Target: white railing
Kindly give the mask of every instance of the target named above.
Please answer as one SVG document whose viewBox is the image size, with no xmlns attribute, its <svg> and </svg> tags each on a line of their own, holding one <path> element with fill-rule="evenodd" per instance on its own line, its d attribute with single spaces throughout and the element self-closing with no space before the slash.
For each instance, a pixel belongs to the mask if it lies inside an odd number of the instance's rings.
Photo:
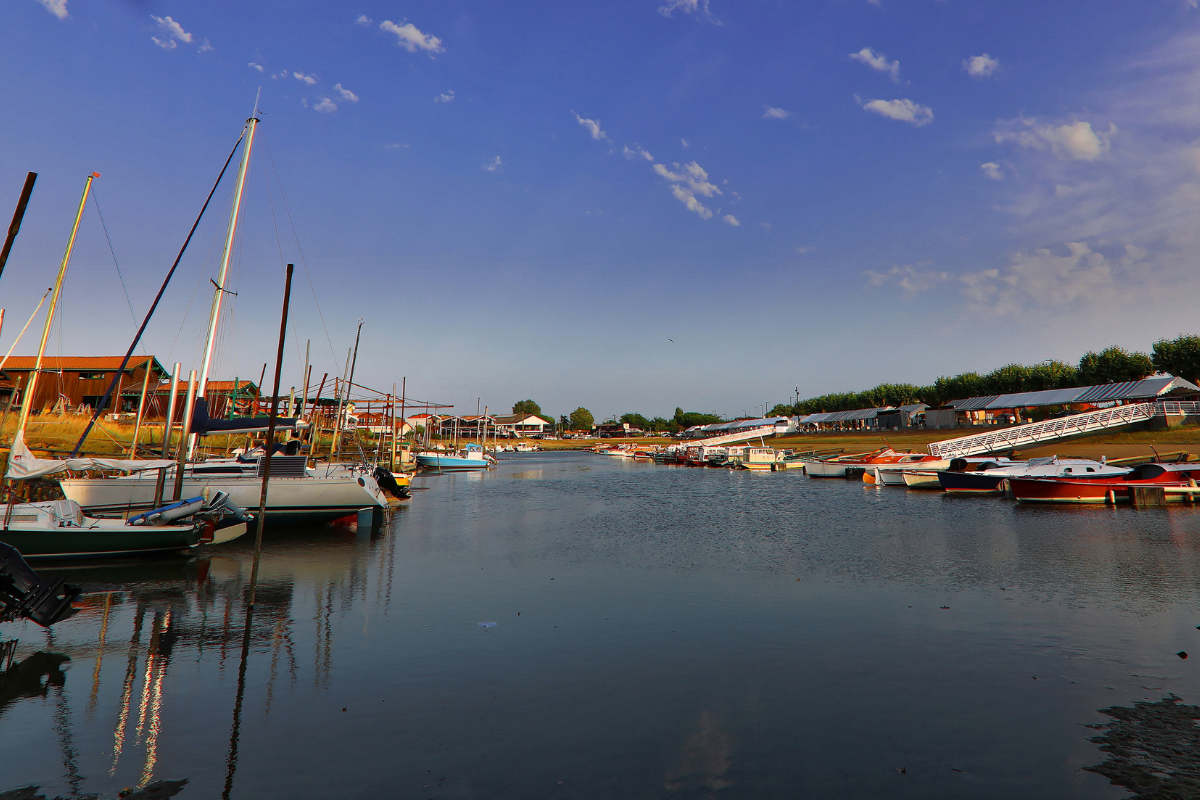
<svg viewBox="0 0 1200 800">
<path fill-rule="evenodd" d="M 1181 403 L 1141 403 L 1121 406 L 1048 420 L 1036 423 L 1013 426 L 983 433 L 930 443 L 928 447 L 930 454 L 942 459 L 986 454 L 1045 442 L 1150 420 L 1153 416 L 1181 412 L 1160 410 L 1160 406 L 1185 405 Z"/>
<path fill-rule="evenodd" d="M 774 425 L 767 425 L 718 436 L 692 440 L 683 440 L 681 444 L 688 447 L 701 446 L 714 446 L 748 440 L 754 438 L 774 436 L 776 432 Z"/>
<path fill-rule="evenodd" d="M 1195 415 L 1200 414 L 1200 402 L 1190 401 L 1159 401 L 1155 403 L 1154 416 L 1180 415 Z"/>
</svg>

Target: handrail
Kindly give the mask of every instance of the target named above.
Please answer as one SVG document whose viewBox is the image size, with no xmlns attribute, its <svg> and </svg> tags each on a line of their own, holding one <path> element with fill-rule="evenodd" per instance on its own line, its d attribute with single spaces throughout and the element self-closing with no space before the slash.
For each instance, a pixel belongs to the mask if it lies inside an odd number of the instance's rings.
<svg viewBox="0 0 1200 800">
<path fill-rule="evenodd" d="M 986 433 L 977 434 L 931 443 L 928 447 L 930 454 L 942 459 L 986 454 L 1127 425 L 1148 420 L 1162 413 L 1159 403 L 1141 403 L 1120 406 L 1033 423 L 1009 427 Z"/>
</svg>

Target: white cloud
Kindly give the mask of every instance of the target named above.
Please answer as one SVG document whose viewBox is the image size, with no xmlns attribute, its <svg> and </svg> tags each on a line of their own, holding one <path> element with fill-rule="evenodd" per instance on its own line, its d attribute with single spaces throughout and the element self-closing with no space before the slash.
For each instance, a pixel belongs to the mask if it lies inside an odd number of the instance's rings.
<svg viewBox="0 0 1200 800">
<path fill-rule="evenodd" d="M 807 255 L 815 252 L 815 248 L 810 246 L 803 246 L 795 248 L 795 253 L 802 255 Z"/>
<path fill-rule="evenodd" d="M 963 62 L 963 66 L 969 75 L 976 78 L 981 78 L 991 76 L 999 66 L 999 60 L 985 53 L 981 55 L 970 57 Z"/>
<path fill-rule="evenodd" d="M 626 159 L 631 159 L 641 158 L 647 161 L 653 162 L 654 160 L 653 156 L 637 144 L 631 149 L 627 144 L 623 149 L 623 154 Z"/>
<path fill-rule="evenodd" d="M 870 67 L 875 70 L 889 74 L 892 80 L 898 82 L 898 75 L 900 66 L 898 60 L 888 61 L 886 55 L 874 51 L 869 47 L 865 47 L 858 52 L 849 54 L 851 58 Z"/>
<path fill-rule="evenodd" d="M 434 100 L 435 103 L 448 103 L 453 102 L 455 98 L 455 94 L 454 90 L 447 90 L 449 91 L 439 94 Z"/>
<path fill-rule="evenodd" d="M 725 214 L 722 219 L 728 224 L 732 226 L 737 227 L 741 225 L 741 222 L 737 218 L 730 214 Z"/>
<path fill-rule="evenodd" d="M 364 14 L 362 14 L 355 20 L 356 24 L 366 27 L 368 27 L 373 24 L 373 20 L 369 18 Z"/>
<path fill-rule="evenodd" d="M 764 106 L 763 119 L 776 119 L 781 120 L 789 117 L 789 113 L 785 110 L 781 108 L 775 107 Z"/>
<path fill-rule="evenodd" d="M 399 25 L 389 20 L 385 20 L 379 26 L 381 30 L 395 34 L 398 39 L 397 44 L 410 52 L 420 50 L 428 52 L 431 56 L 436 53 L 444 52 L 441 41 L 438 37 L 422 32 L 409 22 Z"/>
<path fill-rule="evenodd" d="M 350 102 L 356 102 L 359 100 L 359 96 L 349 90 L 344 88 L 340 83 L 334 85 L 334 90 L 337 91 L 342 100 Z"/>
<path fill-rule="evenodd" d="M 332 113 L 337 110 L 337 104 L 333 102 L 329 97 L 323 97 L 320 102 L 313 106 L 313 110 L 322 113 Z"/>
<path fill-rule="evenodd" d="M 61 20 L 68 18 L 67 4 L 67 0 L 39 0 L 44 7 L 52 14 Z"/>
<path fill-rule="evenodd" d="M 687 139 L 683 138 L 681 138 L 681 143 L 682 147 L 686 149 L 690 147 L 690 144 Z"/>
<path fill-rule="evenodd" d="M 1079 120 L 1059 125 L 1038 123 L 1036 118 L 1022 118 L 1001 124 L 994 135 L 997 143 L 1012 143 L 1021 147 L 1039 150 L 1050 150 L 1061 158 L 1090 161 L 1098 158 L 1110 149 L 1110 137 L 1116 133 L 1116 126 L 1111 124 L 1107 133 L 1099 133 L 1093 130 L 1090 122 Z"/>
<path fill-rule="evenodd" d="M 892 119 L 909 123 L 919 127 L 930 124 L 933 120 L 933 113 L 930 107 L 919 104 L 907 99 L 897 99 L 888 101 L 877 99 L 863 104 L 864 109 Z"/>
<path fill-rule="evenodd" d="M 888 285 L 894 285 L 901 289 L 907 294 L 914 294 L 926 291 L 949 279 L 949 274 L 945 272 L 919 270 L 911 264 L 901 266 L 894 266 L 888 271 L 882 273 L 869 270 L 864 273 L 868 278 L 868 286 L 873 288 Z"/>
<path fill-rule="evenodd" d="M 1059 255 L 1045 247 L 1026 253 L 1017 252 L 1005 270 L 991 269 L 962 276 L 963 293 L 969 301 L 969 310 L 975 313 L 986 312 L 998 315 L 1019 314 L 1029 305 L 1048 307 L 1061 307 L 1079 303 L 1111 298 L 1114 292 L 1114 271 L 1112 262 L 1083 242 L 1067 242 L 1067 254 Z M 1145 253 L 1134 247 L 1132 252 L 1126 248 L 1126 256 L 1132 258 Z"/>
<path fill-rule="evenodd" d="M 261 73 L 265 70 L 263 66 L 253 62 L 251 62 L 247 65 L 251 68 L 255 69 Z"/>
<path fill-rule="evenodd" d="M 483 165 L 482 169 L 491 172 L 495 172 L 499 170 L 502 165 L 502 161 L 500 156 L 496 156 L 493 161 Z"/>
<path fill-rule="evenodd" d="M 300 72 L 293 72 L 293 77 L 300 81 L 305 83 L 310 86 L 315 84 L 317 81 L 315 74 L 306 75 Z"/>
<path fill-rule="evenodd" d="M 208 42 L 210 41 L 205 38 L 202 45 L 198 48 L 198 52 L 202 53 L 216 49 Z"/>
<path fill-rule="evenodd" d="M 662 164 L 656 163 L 653 168 L 656 173 L 671 182 L 671 189 L 674 196 L 690 210 L 707 220 L 713 216 L 713 212 L 697 199 L 696 194 L 708 197 L 722 194 L 721 190 L 708 180 L 708 173 L 693 161 L 685 165 L 675 164 L 675 173 Z"/>
<path fill-rule="evenodd" d="M 709 0 L 666 0 L 666 4 L 658 8 L 658 12 L 669 19 L 674 11 L 679 10 L 686 14 L 694 14 L 708 19 L 716 24 L 721 24 L 709 11 Z"/>
<path fill-rule="evenodd" d="M 992 162 L 989 162 L 979 165 L 987 177 L 994 180 L 1003 180 L 1004 174 L 999 164 Z"/>
<path fill-rule="evenodd" d="M 193 41 L 193 35 L 185 31 L 179 23 L 170 16 L 162 17 L 151 15 L 152 19 L 156 22 L 166 39 L 160 40 L 156 37 L 151 37 L 159 46 L 165 49 L 174 49 L 175 45 L 174 40 L 188 44 Z M 170 47 L 162 42 L 171 41 Z"/>
<path fill-rule="evenodd" d="M 177 42 L 171 39 L 161 39 L 152 36 L 151 39 L 156 45 L 166 50 L 174 50 L 177 46 Z"/>
<path fill-rule="evenodd" d="M 586 128 L 594 140 L 607 140 L 607 134 L 601 129 L 599 120 L 595 120 L 583 118 L 577 113 L 572 111 L 577 120 L 578 124 Z"/>
</svg>

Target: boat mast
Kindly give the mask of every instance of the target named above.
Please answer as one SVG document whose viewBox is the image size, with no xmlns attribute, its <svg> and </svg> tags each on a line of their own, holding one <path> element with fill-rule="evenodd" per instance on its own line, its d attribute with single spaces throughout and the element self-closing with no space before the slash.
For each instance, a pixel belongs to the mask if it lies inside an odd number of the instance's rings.
<svg viewBox="0 0 1200 800">
<path fill-rule="evenodd" d="M 34 400 L 38 376 L 41 370 L 45 350 L 51 330 L 54 315 L 79 228 L 93 180 L 101 176 L 94 171 L 87 177 L 70 236 L 55 282 L 34 369 L 31 374 L 25 392 L 17 428 L 17 435 L 22 435 Z"/>
<path fill-rule="evenodd" d="M 219 275 L 215 285 L 206 345 L 197 387 L 197 397 L 204 397 L 209 376 L 212 358 L 228 273 L 233 253 L 233 244 L 239 219 L 245 183 L 256 129 L 258 122 L 256 100 L 255 115 L 246 121 L 244 149 L 238 172 L 234 198 L 226 237 L 223 250 Z M 194 452 L 197 437 L 193 434 L 189 437 L 187 447 L 187 458 L 191 458 Z"/>
</svg>

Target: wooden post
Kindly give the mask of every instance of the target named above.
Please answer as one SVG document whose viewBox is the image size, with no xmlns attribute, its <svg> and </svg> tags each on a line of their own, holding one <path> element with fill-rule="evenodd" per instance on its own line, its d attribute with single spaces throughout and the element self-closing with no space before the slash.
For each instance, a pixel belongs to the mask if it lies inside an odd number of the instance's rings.
<svg viewBox="0 0 1200 800">
<path fill-rule="evenodd" d="M 151 369 L 153 363 L 149 358 L 145 363 L 145 374 L 135 421 L 135 428 L 129 454 L 131 459 L 136 457 L 136 453 L 148 387 L 150 377 Z"/>
<path fill-rule="evenodd" d="M 277 353 L 277 359 L 274 377 L 271 409 L 269 417 L 265 452 L 262 464 L 262 481 L 259 512 L 256 522 L 256 533 L 253 565 L 252 569 L 248 602 L 250 606 L 254 606 L 268 494 L 268 485 L 272 460 L 273 441 L 278 415 L 278 401 L 280 377 L 285 344 L 285 337 L 288 314 L 293 265 L 289 263 L 286 268 L 285 290 Z"/>
<path fill-rule="evenodd" d="M 392 436 L 391 447 L 390 470 L 393 471 L 396 469 L 396 462 L 397 440 L 398 430 L 402 432 L 403 424 L 403 420 L 400 421 L 399 430 L 396 423 L 395 410 L 395 403 L 393 399 L 391 413 L 390 411 L 391 419 Z M 393 395 L 397 386 L 393 383 Z"/>
<path fill-rule="evenodd" d="M 181 423 L 181 434 L 176 467 L 176 474 L 172 500 L 176 501 L 181 500 L 184 475 L 184 470 L 188 448 L 186 445 L 191 432 L 191 419 L 196 398 L 197 386 L 197 372 L 193 369 L 189 375 L 188 390 Z"/>
<path fill-rule="evenodd" d="M 181 363 L 176 362 L 171 377 L 171 386 L 168 405 L 165 412 L 163 438 L 161 456 L 164 459 L 168 457 L 172 433 L 175 406 L 178 394 L 179 377 L 181 372 Z M 165 484 L 165 468 L 159 468 L 154 500 L 154 508 L 161 507 Z"/>
</svg>

